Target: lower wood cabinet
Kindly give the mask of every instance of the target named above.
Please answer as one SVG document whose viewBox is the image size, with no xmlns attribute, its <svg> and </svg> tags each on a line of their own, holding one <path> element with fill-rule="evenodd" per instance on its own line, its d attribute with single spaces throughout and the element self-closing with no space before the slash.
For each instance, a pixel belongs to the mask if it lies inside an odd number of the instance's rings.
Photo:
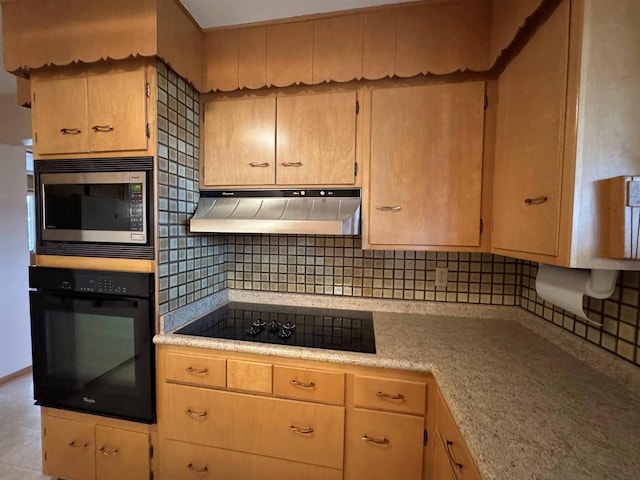
<svg viewBox="0 0 640 480">
<path fill-rule="evenodd" d="M 151 443 L 147 425 L 115 420 L 63 411 L 44 409 L 42 415 L 43 472 L 47 475 L 68 480 L 149 480 L 151 469 L 150 461 L 151 451 Z"/>
</svg>

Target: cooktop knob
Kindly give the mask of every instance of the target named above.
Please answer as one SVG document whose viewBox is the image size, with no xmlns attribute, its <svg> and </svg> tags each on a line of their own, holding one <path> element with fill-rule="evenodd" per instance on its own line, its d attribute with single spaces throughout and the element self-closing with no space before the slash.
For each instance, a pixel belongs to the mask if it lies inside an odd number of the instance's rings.
<svg viewBox="0 0 640 480">
<path fill-rule="evenodd" d="M 262 329 L 261 327 L 251 326 L 246 331 L 247 335 L 252 336 L 254 337 L 259 335 L 262 331 Z"/>
<path fill-rule="evenodd" d="M 261 328 L 265 326 L 266 324 L 266 322 L 261 319 L 256 319 L 252 324 L 254 327 Z"/>
<path fill-rule="evenodd" d="M 278 332 L 281 329 L 282 325 L 282 324 L 274 320 L 273 320 L 267 324 L 267 327 L 270 332 L 274 334 Z"/>
<path fill-rule="evenodd" d="M 288 329 L 283 329 L 279 331 L 278 330 L 277 337 L 281 339 L 286 339 L 292 336 L 293 333 L 292 330 Z"/>
<path fill-rule="evenodd" d="M 290 321 L 288 321 L 282 325 L 282 328 L 286 330 L 294 331 L 296 327 L 296 324 Z"/>
</svg>

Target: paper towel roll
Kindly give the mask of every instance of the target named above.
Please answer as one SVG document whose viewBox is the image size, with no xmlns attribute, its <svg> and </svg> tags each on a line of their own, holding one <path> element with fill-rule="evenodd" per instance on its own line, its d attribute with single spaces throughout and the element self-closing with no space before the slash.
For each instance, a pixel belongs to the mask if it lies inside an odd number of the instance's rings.
<svg viewBox="0 0 640 480">
<path fill-rule="evenodd" d="M 542 298 L 590 323 L 602 327 L 600 323 L 590 320 L 586 315 L 583 308 L 583 298 L 592 273 L 588 270 L 571 269 L 547 265 L 541 263 L 539 266 L 536 281 L 536 293 Z"/>
</svg>

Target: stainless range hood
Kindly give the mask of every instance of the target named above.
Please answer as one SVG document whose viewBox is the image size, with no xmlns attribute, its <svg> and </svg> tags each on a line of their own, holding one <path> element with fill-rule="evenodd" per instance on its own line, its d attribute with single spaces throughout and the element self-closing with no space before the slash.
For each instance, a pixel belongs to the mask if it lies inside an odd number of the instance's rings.
<svg viewBox="0 0 640 480">
<path fill-rule="evenodd" d="M 311 234 L 316 235 L 357 235 L 360 231 L 360 214 L 361 198 L 360 189 L 294 189 L 289 190 L 248 190 L 202 191 L 196 211 L 190 221 L 190 232 L 233 233 Z"/>
</svg>

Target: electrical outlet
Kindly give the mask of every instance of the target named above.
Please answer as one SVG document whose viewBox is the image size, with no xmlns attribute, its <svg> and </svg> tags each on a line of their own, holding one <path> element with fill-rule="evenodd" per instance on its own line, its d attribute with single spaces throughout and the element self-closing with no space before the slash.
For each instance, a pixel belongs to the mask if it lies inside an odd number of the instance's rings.
<svg viewBox="0 0 640 480">
<path fill-rule="evenodd" d="M 448 283 L 448 268 L 436 268 L 435 271 L 435 286 L 438 287 L 447 287 Z"/>
</svg>

